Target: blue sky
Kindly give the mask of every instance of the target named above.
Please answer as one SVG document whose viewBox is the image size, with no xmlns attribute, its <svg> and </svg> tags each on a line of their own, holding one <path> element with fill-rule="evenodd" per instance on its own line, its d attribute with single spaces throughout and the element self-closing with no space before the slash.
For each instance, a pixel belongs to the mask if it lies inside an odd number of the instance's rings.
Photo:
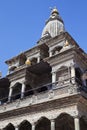
<svg viewBox="0 0 87 130">
<path fill-rule="evenodd" d="M 45 22 L 49 17 L 50 13 L 50 8 L 48 7 L 52 7 L 56 6 L 57 7 L 62 18 L 64 20 L 66 32 L 67 30 L 77 42 L 80 46 L 82 48 L 87 52 L 87 2 L 86 0 L 82 1 L 84 0 L 0 0 L 0 69 L 2 72 L 3 76 L 5 76 L 7 72 L 7 66 L 4 62 L 8 59 L 9 59 L 19 54 L 19 53 L 29 49 L 30 48 L 34 46 L 39 39 L 41 35 Z"/>
</svg>

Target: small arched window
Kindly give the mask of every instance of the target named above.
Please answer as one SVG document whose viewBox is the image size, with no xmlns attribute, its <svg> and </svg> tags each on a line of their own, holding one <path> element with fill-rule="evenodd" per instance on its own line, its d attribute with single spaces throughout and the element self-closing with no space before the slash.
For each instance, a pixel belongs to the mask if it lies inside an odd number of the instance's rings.
<svg viewBox="0 0 87 130">
<path fill-rule="evenodd" d="M 54 48 L 52 52 L 52 55 L 58 54 L 62 48 L 62 46 L 58 46 Z"/>
<path fill-rule="evenodd" d="M 78 67 L 79 68 L 75 68 L 76 81 L 78 84 L 82 86 L 83 82 L 82 84 L 82 72 L 80 68 Z"/>
<path fill-rule="evenodd" d="M 31 65 L 35 65 L 37 62 L 37 57 L 36 59 L 35 57 L 31 59 Z"/>
<path fill-rule="evenodd" d="M 16 99 L 20 98 L 21 94 L 21 92 L 22 84 L 18 82 L 13 86 L 12 99 L 12 100 L 16 100 Z"/>
</svg>

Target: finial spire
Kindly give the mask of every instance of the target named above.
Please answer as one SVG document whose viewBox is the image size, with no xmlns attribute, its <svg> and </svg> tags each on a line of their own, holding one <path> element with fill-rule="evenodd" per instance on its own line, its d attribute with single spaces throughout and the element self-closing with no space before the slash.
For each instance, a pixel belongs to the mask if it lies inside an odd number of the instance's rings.
<svg viewBox="0 0 87 130">
<path fill-rule="evenodd" d="M 61 33 L 59 32 L 64 32 L 64 24 L 62 18 L 60 16 L 58 11 L 56 7 L 52 8 L 53 7 L 50 7 L 51 13 L 49 19 L 46 21 L 45 26 L 43 30 L 41 38 L 42 37 L 43 37 L 47 34 L 48 35 L 49 33 L 51 37 L 54 37 L 58 35 L 59 34 Z M 45 35 L 44 36 L 44 34 L 45 34 Z"/>
<path fill-rule="evenodd" d="M 58 16 L 59 13 L 57 8 L 56 7 L 56 6 L 52 9 L 51 14 L 52 15 L 57 14 Z"/>
<path fill-rule="evenodd" d="M 58 10 L 55 5 L 52 9 L 52 7 L 49 7 L 51 11 L 51 15 L 55 13 L 58 14 L 59 14 Z"/>
</svg>

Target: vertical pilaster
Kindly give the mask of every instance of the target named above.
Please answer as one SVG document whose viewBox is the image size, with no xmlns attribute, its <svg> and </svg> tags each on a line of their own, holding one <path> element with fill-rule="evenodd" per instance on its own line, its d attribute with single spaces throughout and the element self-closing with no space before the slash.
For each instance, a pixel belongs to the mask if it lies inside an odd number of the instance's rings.
<svg viewBox="0 0 87 130">
<path fill-rule="evenodd" d="M 55 130 L 55 120 L 53 118 L 51 121 L 51 130 Z"/>
<path fill-rule="evenodd" d="M 41 62 L 40 61 L 40 54 L 37 59 L 37 63 Z"/>
<path fill-rule="evenodd" d="M 32 130 L 35 130 L 35 123 L 33 123 L 32 126 Z"/>
<path fill-rule="evenodd" d="M 52 57 L 52 51 L 49 51 L 49 57 Z"/>
<path fill-rule="evenodd" d="M 80 124 L 79 117 L 75 117 L 74 120 L 74 122 L 75 130 L 80 130 Z"/>
<path fill-rule="evenodd" d="M 26 87 L 25 83 L 22 83 L 21 95 L 21 99 L 22 98 L 24 97 L 25 87 Z"/>
<path fill-rule="evenodd" d="M 15 130 L 19 130 L 18 126 L 15 126 Z"/>
<path fill-rule="evenodd" d="M 55 83 L 56 81 L 56 72 L 52 72 L 52 83 Z"/>
<path fill-rule="evenodd" d="M 74 85 L 75 83 L 75 67 L 73 63 L 71 66 L 71 80 Z"/>
<path fill-rule="evenodd" d="M 9 94 L 8 101 L 12 100 L 11 99 L 13 88 L 14 87 L 10 87 L 9 90 Z"/>
</svg>

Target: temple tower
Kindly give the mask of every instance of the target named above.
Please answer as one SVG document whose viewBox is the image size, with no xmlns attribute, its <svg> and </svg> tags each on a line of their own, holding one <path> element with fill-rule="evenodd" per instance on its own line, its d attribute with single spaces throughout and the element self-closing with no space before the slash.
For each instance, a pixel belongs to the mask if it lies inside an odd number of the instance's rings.
<svg viewBox="0 0 87 130">
<path fill-rule="evenodd" d="M 8 72 L 6 77 L 0 79 L 0 129 L 11 130 L 86 130 L 87 128 L 87 71 L 87 55 L 80 47 L 67 31 L 65 31 L 64 23 L 58 12 L 57 8 L 54 8 L 51 12 L 50 16 L 46 22 L 44 27 L 42 31 L 41 37 L 38 41 L 35 47 L 32 48 L 6 61 L 6 63 L 8 66 Z"/>
</svg>

